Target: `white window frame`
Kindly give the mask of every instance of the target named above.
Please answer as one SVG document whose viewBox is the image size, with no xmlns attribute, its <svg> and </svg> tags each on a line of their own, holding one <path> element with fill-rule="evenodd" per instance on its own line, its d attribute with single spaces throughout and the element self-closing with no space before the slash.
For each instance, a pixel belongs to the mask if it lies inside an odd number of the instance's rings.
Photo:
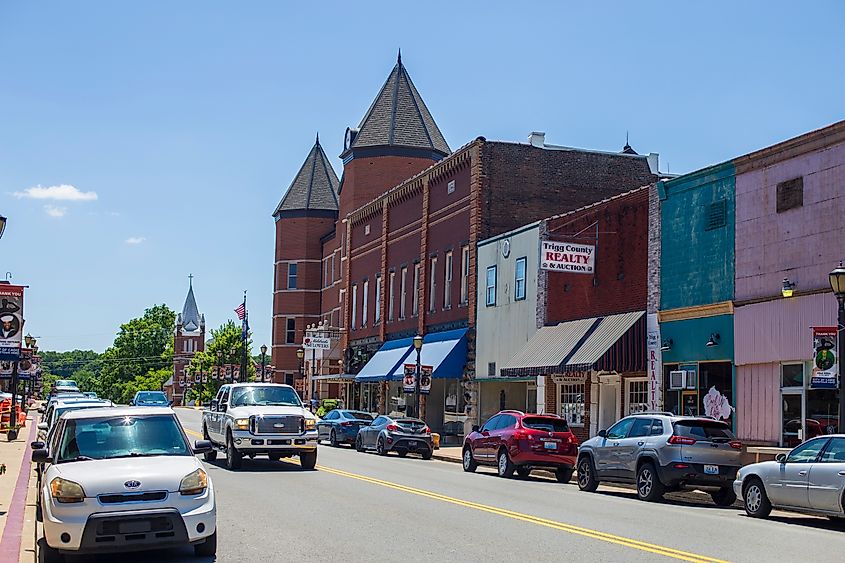
<svg viewBox="0 0 845 563">
<path fill-rule="evenodd" d="M 445 253 L 444 266 L 444 295 L 443 306 L 444 310 L 451 309 L 452 303 L 451 290 L 452 292 L 453 260 L 453 251 L 449 251 Z"/>
<path fill-rule="evenodd" d="M 381 275 L 377 275 L 376 278 L 375 292 L 374 307 L 374 324 L 379 324 L 381 320 L 381 311 L 382 289 L 382 280 Z"/>
<path fill-rule="evenodd" d="M 649 399 L 648 378 L 625 378 L 625 407 L 624 416 L 628 416 L 632 414 L 648 411 L 649 407 Z M 632 405 L 639 405 L 639 409 L 632 412 Z M 634 399 L 640 399 L 638 402 Z"/>
<path fill-rule="evenodd" d="M 461 291 L 460 304 L 464 306 L 468 305 L 469 289 L 469 281 L 470 267 L 469 263 L 470 253 L 470 249 L 468 245 L 464 245 L 461 249 Z"/>
<path fill-rule="evenodd" d="M 430 270 L 430 280 L 428 300 L 429 300 L 429 306 L 428 310 L 432 313 L 436 311 L 436 280 L 437 256 L 430 258 L 429 262 Z"/>
<path fill-rule="evenodd" d="M 412 315 L 414 317 L 418 316 L 419 312 L 419 299 L 420 285 L 421 263 L 414 263 L 413 286 Z"/>
<path fill-rule="evenodd" d="M 525 300 L 527 292 L 527 257 L 520 257 L 515 261 L 514 274 L 515 277 L 514 282 L 514 300 L 516 301 Z M 523 266 L 522 277 L 519 276 L 519 272 L 520 264 Z"/>
<path fill-rule="evenodd" d="M 497 280 L 497 265 L 487 266 L 486 272 L 485 285 L 485 303 L 487 307 L 496 306 Z M 490 278 L 491 272 L 493 275 L 493 280 L 491 286 Z"/>
<path fill-rule="evenodd" d="M 399 320 L 404 320 L 406 317 L 407 286 L 407 267 L 402 267 L 400 273 L 400 293 L 399 316 Z"/>
<path fill-rule="evenodd" d="M 450 180 L 447 184 L 447 194 L 451 194 L 455 192 L 456 184 L 455 180 Z"/>
<path fill-rule="evenodd" d="M 395 271 L 391 271 L 389 274 L 389 286 L 388 293 L 389 291 L 388 314 L 388 321 L 393 321 L 395 309 L 394 310 L 395 286 Z"/>
<path fill-rule="evenodd" d="M 586 382 L 574 382 L 558 384 L 557 394 L 558 400 L 558 414 L 565 419 L 570 426 L 575 427 L 585 427 L 585 404 Z"/>
<path fill-rule="evenodd" d="M 362 316 L 361 327 L 366 327 L 368 320 L 368 308 L 369 302 L 368 297 L 369 291 L 369 280 L 364 280 L 362 287 Z"/>
<path fill-rule="evenodd" d="M 330 268 L 331 274 L 331 283 L 334 283 L 335 279 L 335 253 L 332 253 L 330 260 L 331 264 Z"/>
<path fill-rule="evenodd" d="M 358 291 L 357 284 L 353 284 L 352 289 L 352 294 L 351 301 L 352 299 L 351 308 L 351 329 L 356 329 L 357 325 L 357 295 Z"/>
</svg>

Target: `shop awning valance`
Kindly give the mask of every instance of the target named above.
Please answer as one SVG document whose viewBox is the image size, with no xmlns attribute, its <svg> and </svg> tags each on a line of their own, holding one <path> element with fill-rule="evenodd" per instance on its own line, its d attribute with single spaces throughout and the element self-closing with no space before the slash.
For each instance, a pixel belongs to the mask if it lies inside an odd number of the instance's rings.
<svg viewBox="0 0 845 563">
<path fill-rule="evenodd" d="M 410 354 L 412 347 L 412 338 L 385 342 L 355 377 L 355 382 L 375 382 L 388 380 L 391 375 L 396 371 L 397 367 L 402 365 L 403 360 Z"/>
<path fill-rule="evenodd" d="M 565 368 L 568 371 L 579 371 L 592 369 L 602 358 L 644 315 L 644 311 L 638 311 L 608 316 L 602 318 L 601 322 L 588 336 L 573 355 L 567 360 Z M 637 368 L 633 366 L 613 365 L 608 367 L 608 371 L 628 371 Z M 645 334 L 640 342 L 644 351 L 645 348 Z"/>
<path fill-rule="evenodd" d="M 436 379 L 460 379 L 463 375 L 467 353 L 466 328 L 425 335 L 420 353 L 420 364 L 433 367 L 432 377 Z M 413 347 L 413 338 L 386 342 L 364 367 L 355 378 L 356 382 L 394 381 L 403 379 L 404 364 L 416 363 L 416 352 Z"/>
<path fill-rule="evenodd" d="M 600 317 L 559 323 L 558 325 L 542 327 L 532 336 L 522 349 L 501 367 L 501 375 L 506 376 L 527 376 L 553 372 L 570 357 L 579 344 L 592 329 L 601 321 Z"/>
</svg>

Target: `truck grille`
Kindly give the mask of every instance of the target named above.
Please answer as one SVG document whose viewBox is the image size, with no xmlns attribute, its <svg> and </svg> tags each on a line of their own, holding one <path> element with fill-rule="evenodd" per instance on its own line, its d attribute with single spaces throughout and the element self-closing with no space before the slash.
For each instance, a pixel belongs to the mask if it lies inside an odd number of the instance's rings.
<svg viewBox="0 0 845 563">
<path fill-rule="evenodd" d="M 254 434 L 298 434 L 302 432 L 303 424 L 303 417 L 296 415 L 290 415 L 286 416 L 274 416 L 252 417 L 251 425 Z"/>
<path fill-rule="evenodd" d="M 164 500 L 167 496 L 167 491 L 154 491 L 150 492 L 105 494 L 98 495 L 98 500 L 103 504 L 110 504 L 132 502 L 147 502 Z"/>
</svg>

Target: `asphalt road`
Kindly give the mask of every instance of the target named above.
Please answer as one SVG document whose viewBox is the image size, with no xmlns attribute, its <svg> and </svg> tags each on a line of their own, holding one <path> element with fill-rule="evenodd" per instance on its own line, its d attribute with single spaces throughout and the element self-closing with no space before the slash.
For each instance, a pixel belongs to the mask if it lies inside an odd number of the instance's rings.
<svg viewBox="0 0 845 563">
<path fill-rule="evenodd" d="M 632 491 L 602 486 L 597 493 L 583 493 L 573 484 L 564 485 L 541 478 L 502 480 L 490 469 L 481 468 L 476 474 L 465 474 L 459 464 L 409 457 L 405 459 L 358 453 L 347 447 L 335 449 L 321 445 L 316 471 L 303 471 L 295 463 L 273 462 L 266 459 L 245 460 L 241 472 L 229 472 L 218 462 L 207 464 L 218 494 L 218 562 L 331 561 L 516 561 L 696 561 L 842 561 L 845 556 L 845 530 L 824 519 L 781 513 L 766 521 L 748 519 L 740 509 L 715 507 L 704 494 L 701 502 L 675 498 L 657 505 L 638 501 Z M 190 549 L 120 556 L 121 563 L 196 561 Z M 190 437 L 199 439 L 201 413 L 187 409 L 176 409 Z M 114 559 L 102 557 L 78 561 L 110 561 Z"/>
</svg>

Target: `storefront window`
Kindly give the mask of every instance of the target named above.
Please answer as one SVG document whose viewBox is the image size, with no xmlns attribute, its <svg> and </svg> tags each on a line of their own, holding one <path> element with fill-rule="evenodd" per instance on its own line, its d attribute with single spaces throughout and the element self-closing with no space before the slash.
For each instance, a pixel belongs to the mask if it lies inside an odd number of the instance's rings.
<svg viewBox="0 0 845 563">
<path fill-rule="evenodd" d="M 648 379 L 628 379 L 626 383 L 627 387 L 626 416 L 634 413 L 644 412 L 648 410 Z"/>
<path fill-rule="evenodd" d="M 838 432 L 839 398 L 839 391 L 834 389 L 813 389 L 809 387 L 809 379 L 805 375 L 808 371 L 808 367 L 801 363 L 781 364 L 781 397 L 782 445 L 786 447 L 794 447 L 811 438 Z"/>
<path fill-rule="evenodd" d="M 788 364 L 782 365 L 781 382 L 782 387 L 804 387 L 804 365 L 799 363 L 800 364 Z"/>
<path fill-rule="evenodd" d="M 584 405 L 585 383 L 568 383 L 560 385 L 560 414 L 570 425 L 577 426 L 584 426 L 585 409 Z"/>
<path fill-rule="evenodd" d="M 462 435 L 464 430 L 463 426 L 466 419 L 464 398 L 460 380 L 450 380 L 446 386 L 444 402 L 444 435 Z"/>
<path fill-rule="evenodd" d="M 709 416 L 732 423 L 734 410 L 733 395 L 733 371 L 731 362 L 700 362 L 702 363 L 664 364 L 664 410 L 680 415 L 691 416 Z M 671 373 L 676 371 L 687 371 L 687 376 L 675 382 L 682 381 L 680 388 L 673 389 Z"/>
</svg>

